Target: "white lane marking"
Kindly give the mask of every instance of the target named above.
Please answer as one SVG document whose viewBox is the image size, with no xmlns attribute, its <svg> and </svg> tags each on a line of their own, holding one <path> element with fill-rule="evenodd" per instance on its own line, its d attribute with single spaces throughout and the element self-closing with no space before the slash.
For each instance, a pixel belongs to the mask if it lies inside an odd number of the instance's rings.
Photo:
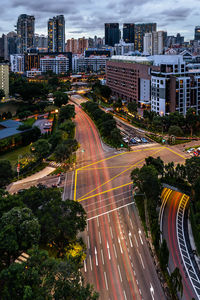
<svg viewBox="0 0 200 300">
<path fill-rule="evenodd" d="M 101 245 L 101 235 L 99 231 L 99 239 Z"/>
<path fill-rule="evenodd" d="M 114 242 L 113 244 L 114 252 L 115 252 L 115 256 L 117 259 L 117 254 Z"/>
<path fill-rule="evenodd" d="M 91 270 L 92 272 L 92 264 L 91 255 L 89 255 L 90 264 Z"/>
<path fill-rule="evenodd" d="M 123 254 L 123 252 L 120 239 L 118 236 L 118 241 L 120 248 L 121 253 Z"/>
<path fill-rule="evenodd" d="M 108 289 L 108 285 L 106 273 L 104 270 L 104 275 L 106 286 L 107 291 Z"/>
<path fill-rule="evenodd" d="M 140 296 L 142 294 L 141 289 L 139 289 Z"/>
<path fill-rule="evenodd" d="M 99 228 L 99 219 L 97 217 L 97 224 Z"/>
<path fill-rule="evenodd" d="M 139 252 L 137 249 L 137 251 L 140 257 L 141 262 L 143 269 L 145 269 L 143 261 L 142 256 Z"/>
<path fill-rule="evenodd" d="M 129 216 L 129 207 L 127 207 L 127 210 Z"/>
<path fill-rule="evenodd" d="M 98 266 L 98 261 L 97 254 L 97 250 L 95 246 L 95 254 L 96 266 Z"/>
<path fill-rule="evenodd" d="M 110 229 L 112 240 L 113 238 L 113 234 L 111 226 L 110 225 Z"/>
<path fill-rule="evenodd" d="M 104 261 L 103 250 L 101 248 L 101 253 L 103 265 L 104 265 Z"/>
<path fill-rule="evenodd" d="M 88 249 L 90 249 L 90 240 L 88 235 Z"/>
<path fill-rule="evenodd" d="M 129 239 L 131 247 L 133 247 L 132 240 L 131 239 L 132 235 L 130 231 L 129 232 Z"/>
<path fill-rule="evenodd" d="M 143 241 L 141 235 L 142 237 L 142 232 L 140 228 L 138 231 L 141 243 L 143 246 Z"/>
<path fill-rule="evenodd" d="M 84 271 L 87 272 L 86 261 L 85 259 L 84 262 Z"/>
<path fill-rule="evenodd" d="M 87 232 L 88 230 L 88 220 L 87 222 Z"/>
<path fill-rule="evenodd" d="M 100 216 L 102 216 L 108 214 L 112 212 L 120 209 L 133 204 L 135 202 L 131 202 L 129 203 L 124 205 L 111 210 L 98 215 L 92 217 L 87 219 L 88 221 L 96 218 Z"/>
<path fill-rule="evenodd" d="M 138 248 L 138 244 L 136 236 L 134 235 L 135 241 Z"/>
<path fill-rule="evenodd" d="M 154 300 L 154 289 L 150 281 L 150 291 L 152 299 Z"/>
<path fill-rule="evenodd" d="M 118 264 L 118 270 L 121 283 L 122 282 L 122 278 L 120 268 Z"/>
<path fill-rule="evenodd" d="M 127 300 L 127 298 L 125 290 L 122 292 L 124 292 L 124 296 L 125 300 Z"/>
<path fill-rule="evenodd" d="M 132 221 L 129 217 L 130 221 L 130 223 L 133 230 L 133 226 Z"/>
<path fill-rule="evenodd" d="M 110 224 L 110 217 L 108 213 L 107 217 L 108 215 L 108 220 Z"/>
<path fill-rule="evenodd" d="M 109 260 L 111 260 L 110 252 L 109 247 L 109 243 L 107 241 L 107 248 Z"/>
</svg>

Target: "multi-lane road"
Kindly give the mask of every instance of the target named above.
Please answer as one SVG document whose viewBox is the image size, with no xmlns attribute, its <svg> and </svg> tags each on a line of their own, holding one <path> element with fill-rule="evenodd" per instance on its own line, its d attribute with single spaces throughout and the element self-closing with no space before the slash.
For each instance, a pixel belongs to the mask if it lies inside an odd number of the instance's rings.
<svg viewBox="0 0 200 300">
<path fill-rule="evenodd" d="M 86 281 L 92 283 L 100 295 L 100 299 L 166 299 L 166 298 L 157 275 L 156 269 L 147 244 L 142 226 L 138 217 L 137 212 L 132 195 L 132 187 L 130 177 L 130 173 L 133 168 L 143 165 L 145 158 L 150 155 L 155 157 L 160 156 L 165 162 L 174 161 L 181 163 L 184 161 L 184 155 L 180 152 L 175 151 L 155 144 L 136 147 L 129 152 L 117 151 L 106 146 L 102 143 L 94 124 L 88 116 L 81 110 L 79 106 L 76 106 L 76 137 L 79 142 L 81 147 L 77 155 L 77 167 L 74 173 L 74 178 L 66 182 L 66 186 L 65 191 L 72 191 L 71 188 L 73 184 L 73 195 L 74 200 L 80 201 L 87 212 L 87 227 L 82 236 L 87 246 L 87 256 L 84 264 L 83 271 Z"/>
</svg>

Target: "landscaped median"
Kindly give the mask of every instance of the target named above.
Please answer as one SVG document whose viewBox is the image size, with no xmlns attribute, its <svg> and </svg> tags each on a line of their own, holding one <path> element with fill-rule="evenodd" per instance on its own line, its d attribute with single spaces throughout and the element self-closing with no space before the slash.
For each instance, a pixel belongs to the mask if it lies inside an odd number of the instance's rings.
<svg viewBox="0 0 200 300">
<path fill-rule="evenodd" d="M 123 142 L 122 137 L 119 130 L 116 125 L 116 121 L 114 119 L 112 115 L 106 113 L 100 109 L 97 103 L 95 103 L 88 101 L 89 102 L 82 103 L 83 110 L 89 115 L 94 122 L 97 127 L 102 138 L 105 143 L 113 147 L 117 148 L 126 146 Z"/>
</svg>

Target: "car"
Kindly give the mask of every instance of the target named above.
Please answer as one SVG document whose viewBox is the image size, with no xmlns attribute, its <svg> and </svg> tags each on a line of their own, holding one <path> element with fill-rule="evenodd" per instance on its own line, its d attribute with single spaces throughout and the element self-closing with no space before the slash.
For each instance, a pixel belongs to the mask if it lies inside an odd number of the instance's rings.
<svg viewBox="0 0 200 300">
<path fill-rule="evenodd" d="M 43 190 L 41 189 L 46 189 L 48 187 L 46 185 L 39 183 L 37 186 L 38 189 Z"/>
<path fill-rule="evenodd" d="M 132 144 L 136 144 L 137 143 L 135 139 L 133 138 L 131 138 L 130 141 Z"/>
<path fill-rule="evenodd" d="M 143 136 L 141 139 L 143 143 L 148 143 L 148 142 Z"/>
<path fill-rule="evenodd" d="M 136 142 L 140 143 L 141 141 L 141 139 L 137 137 L 135 137 L 133 138 L 137 141 Z"/>
<path fill-rule="evenodd" d="M 196 149 L 193 148 L 191 148 L 187 150 L 187 153 L 191 153 Z"/>
</svg>

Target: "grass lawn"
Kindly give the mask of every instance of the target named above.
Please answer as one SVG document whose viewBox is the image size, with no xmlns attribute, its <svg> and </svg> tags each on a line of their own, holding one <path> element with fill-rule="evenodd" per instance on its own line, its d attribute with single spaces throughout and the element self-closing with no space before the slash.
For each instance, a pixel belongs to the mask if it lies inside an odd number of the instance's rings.
<svg viewBox="0 0 200 300">
<path fill-rule="evenodd" d="M 31 126 L 35 123 L 36 119 L 33 117 L 34 118 L 30 118 L 25 121 L 22 122 L 26 125 L 30 125 Z"/>
<path fill-rule="evenodd" d="M 30 145 L 22 147 L 21 147 L 17 149 L 4 154 L 0 155 L 0 160 L 8 160 L 10 161 L 13 168 L 15 167 L 18 159 L 19 154 L 20 155 L 22 155 L 29 152 L 30 146 Z"/>
</svg>

